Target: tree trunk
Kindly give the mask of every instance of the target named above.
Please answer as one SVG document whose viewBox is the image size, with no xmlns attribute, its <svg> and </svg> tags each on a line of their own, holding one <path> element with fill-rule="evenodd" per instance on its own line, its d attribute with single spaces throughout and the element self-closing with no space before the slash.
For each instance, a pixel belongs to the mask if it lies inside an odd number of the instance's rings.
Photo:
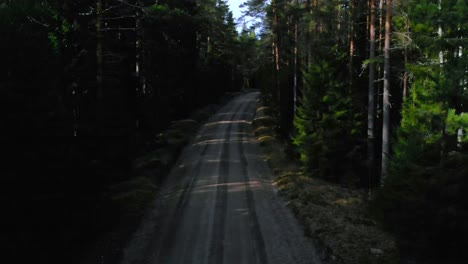
<svg viewBox="0 0 468 264">
<path fill-rule="evenodd" d="M 444 60 L 444 54 L 443 50 L 440 50 L 439 53 L 439 62 L 441 67 L 443 66 Z M 438 34 L 440 40 L 443 36 L 443 31 L 441 22 L 439 22 L 438 29 Z M 438 9 L 441 10 L 442 6 L 442 0 L 439 0 L 438 3 Z"/>
<path fill-rule="evenodd" d="M 374 174 L 375 168 L 375 62 L 373 61 L 375 57 L 375 22 L 376 0 L 370 0 L 370 7 L 369 34 L 370 38 L 369 57 L 370 62 L 369 65 L 369 76 L 368 99 L 368 128 L 367 132 L 368 140 L 368 167 L 369 191 Z"/>
<path fill-rule="evenodd" d="M 308 69 L 311 66 L 312 58 L 311 31 L 309 27 L 307 27 L 306 30 L 306 34 L 305 43 L 307 43 L 305 52 L 306 60 L 305 64 Z M 311 5 L 310 0 L 307 0 L 306 5 L 306 9 L 307 15 L 311 15 Z"/>
<path fill-rule="evenodd" d="M 384 31 L 384 24 L 383 19 L 384 21 L 384 14 L 383 10 L 384 6 L 384 0 L 380 0 L 379 7 L 380 12 L 379 21 L 379 51 L 381 52 L 383 51 L 383 47 Z"/>
<path fill-rule="evenodd" d="M 97 0 L 96 3 L 96 87 L 95 94 L 96 98 L 95 105 L 95 131 L 99 136 L 105 134 L 105 126 L 104 121 L 106 120 L 104 110 L 104 72 L 103 67 L 104 60 L 103 47 L 104 43 L 103 26 L 103 12 L 104 8 L 103 4 L 103 0 Z"/>
<path fill-rule="evenodd" d="M 275 89 L 274 94 L 278 94 L 277 95 L 278 100 L 282 100 L 280 98 L 280 58 L 279 51 L 280 53 L 279 40 L 279 31 L 277 3 L 278 2 L 274 1 L 272 2 L 273 10 L 273 37 L 274 59 L 274 66 L 276 79 L 274 81 Z"/>
<path fill-rule="evenodd" d="M 379 5 L 379 13 L 380 11 L 379 20 L 379 33 L 378 50 L 380 56 L 383 52 L 384 32 L 384 9 L 384 0 L 380 0 Z M 380 95 L 382 90 L 382 82 L 379 81 L 377 84 L 377 93 L 379 96 L 377 101 L 376 102 L 376 118 L 379 119 L 380 117 L 378 113 L 379 113 L 382 108 Z M 380 64 L 379 62 L 377 69 L 377 73 L 378 79 L 383 79 L 382 68 L 381 62 Z"/>
<path fill-rule="evenodd" d="M 382 157 L 381 180 L 381 185 L 383 185 L 386 177 L 388 174 L 388 166 L 390 151 L 390 88 L 390 44 L 391 32 L 392 0 L 387 0 L 385 30 L 384 62 L 384 80 L 383 103 L 383 116 L 382 139 Z"/>
<path fill-rule="evenodd" d="M 405 69 L 403 79 L 403 101 L 405 101 L 407 96 L 408 90 L 408 86 L 409 76 L 407 68 L 408 60 L 408 46 L 405 42 L 404 53 L 404 61 Z M 405 28 L 408 39 L 410 34 L 409 30 L 410 30 L 409 20 L 409 16 L 407 14 L 405 21 Z"/>
<path fill-rule="evenodd" d="M 102 29 L 103 23 L 102 14 L 103 8 L 103 4 L 102 0 L 97 0 L 96 5 L 96 105 L 96 109 L 99 115 L 100 108 L 103 100 L 103 33 Z"/>
<path fill-rule="evenodd" d="M 296 116 L 297 108 L 297 101 L 298 77 L 297 75 L 298 71 L 298 19 L 296 16 L 295 20 L 294 39 L 294 72 L 293 91 L 293 98 L 294 104 L 293 102 L 294 111 L 293 109 L 294 116 Z M 296 4 L 298 4 L 298 0 L 296 2 Z"/>
<path fill-rule="evenodd" d="M 351 0 L 351 5 L 349 19 L 349 73 L 350 87 L 354 86 L 353 85 L 354 70 L 353 63 L 354 65 L 355 45 L 355 27 L 354 23 L 356 18 L 356 13 L 355 15 L 356 9 L 356 1 L 354 0 L 352 2 Z"/>
<path fill-rule="evenodd" d="M 143 37 L 142 18 L 142 10 L 137 9 L 136 13 L 135 24 L 135 31 L 136 35 L 135 44 L 136 53 L 135 62 L 135 75 L 137 79 L 137 93 L 146 94 L 146 82 L 145 75 L 143 71 L 143 63 L 144 59 L 143 56 L 144 52 L 143 47 L 143 43 L 144 35 Z M 142 6 L 142 1 L 136 1 L 137 6 Z"/>
</svg>

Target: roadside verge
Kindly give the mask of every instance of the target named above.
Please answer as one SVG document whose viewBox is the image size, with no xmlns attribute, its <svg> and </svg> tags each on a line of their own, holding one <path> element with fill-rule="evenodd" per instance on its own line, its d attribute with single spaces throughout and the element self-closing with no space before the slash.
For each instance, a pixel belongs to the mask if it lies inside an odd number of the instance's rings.
<svg viewBox="0 0 468 264">
<path fill-rule="evenodd" d="M 301 169 L 301 164 L 295 156 L 291 147 L 279 140 L 275 128 L 276 121 L 272 116 L 270 109 L 259 100 L 256 111 L 256 117 L 253 122 L 255 135 L 265 153 L 265 158 L 276 177 L 275 184 L 281 194 L 285 199 L 291 209 L 304 227 L 304 232 L 314 240 L 320 256 L 325 263 L 348 264 L 384 264 L 399 263 L 398 252 L 394 238 L 382 229 L 374 219 L 368 213 L 368 203 L 365 191 L 331 183 L 305 175 Z"/>
</svg>

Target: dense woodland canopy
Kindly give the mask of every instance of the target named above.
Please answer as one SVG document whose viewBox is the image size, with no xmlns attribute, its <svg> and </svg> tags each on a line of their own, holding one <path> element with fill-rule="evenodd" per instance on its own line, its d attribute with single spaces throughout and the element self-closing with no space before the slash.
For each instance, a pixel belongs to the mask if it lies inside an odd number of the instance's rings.
<svg viewBox="0 0 468 264">
<path fill-rule="evenodd" d="M 108 227 L 111 220 L 99 201 L 108 186 L 132 178 L 134 174 L 133 160 L 149 149 L 156 148 L 151 139 L 174 120 L 183 118 L 196 109 L 215 101 L 223 94 L 245 88 L 258 88 L 277 115 L 278 129 L 284 140 L 292 142 L 291 152 L 301 159 L 308 175 L 350 186 L 369 190 L 372 206 L 369 211 L 397 236 L 403 255 L 431 259 L 439 264 L 467 258 L 468 238 L 468 161 L 465 129 L 468 125 L 468 49 L 468 4 L 463 0 L 367 0 L 246 0 L 247 15 L 260 18 L 262 22 L 239 32 L 225 0 L 1 0 L 0 5 L 0 90 L 2 101 L 1 137 L 4 156 L 2 170 L 2 200 L 6 213 L 8 231 L 3 238 L 11 253 L 32 252 L 40 259 L 63 258 L 73 254 L 72 250 Z"/>
<path fill-rule="evenodd" d="M 468 165 L 466 128 L 468 124 L 467 62 L 468 4 L 462 0 L 393 1 L 389 0 L 348 1 L 336 0 L 279 0 L 265 1 L 251 0 L 246 3 L 250 14 L 262 17 L 263 21 L 258 53 L 264 62 L 257 73 L 259 88 L 278 110 L 278 129 L 286 140 L 291 139 L 309 175 L 347 185 L 360 186 L 369 190 L 369 197 L 372 201 L 371 213 L 382 221 L 398 238 L 402 255 L 420 258 L 425 262 L 456 263 L 466 258 L 468 224 Z"/>
<path fill-rule="evenodd" d="M 6 234 L 2 239 L 11 254 L 20 259 L 26 251 L 38 261 L 72 256 L 79 246 L 119 220 L 102 205 L 103 194 L 110 185 L 124 181 L 134 176 L 133 160 L 146 151 L 153 148 L 155 135 L 168 126 L 172 120 L 184 118 L 198 108 L 215 101 L 224 93 L 239 90 L 249 69 L 244 63 L 251 52 L 247 51 L 251 35 L 238 36 L 235 23 L 225 1 L 219 0 L 188 1 L 182 0 L 153 1 L 148 0 L 1 0 L 0 5 L 0 68 L 0 82 L 3 113 L 1 135 L 4 158 L 2 164 L 2 202 L 5 206 Z"/>
</svg>

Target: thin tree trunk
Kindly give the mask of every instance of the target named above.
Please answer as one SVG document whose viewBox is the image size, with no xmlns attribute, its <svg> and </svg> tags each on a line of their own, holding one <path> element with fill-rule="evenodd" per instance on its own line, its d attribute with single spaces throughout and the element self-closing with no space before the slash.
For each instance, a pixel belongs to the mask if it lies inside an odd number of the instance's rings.
<svg viewBox="0 0 468 264">
<path fill-rule="evenodd" d="M 278 91 L 276 86 L 277 82 L 277 78 L 276 59 L 276 54 L 277 50 L 276 47 L 276 43 L 273 35 L 272 48 L 272 59 L 273 57 L 272 66 L 272 75 L 273 83 L 272 88 L 273 86 L 272 97 L 273 101 L 275 101 L 275 103 L 278 99 Z"/>
<path fill-rule="evenodd" d="M 96 83 L 96 93 L 97 105 L 96 109 L 99 117 L 99 112 L 102 105 L 103 97 L 103 33 L 102 29 L 103 23 L 102 15 L 103 9 L 103 4 L 102 0 L 97 0 L 96 5 Z"/>
<path fill-rule="evenodd" d="M 295 20 L 294 39 L 294 78 L 293 89 L 294 113 L 293 111 L 295 117 L 297 110 L 297 96 L 298 82 L 297 78 L 298 64 L 298 20 L 296 16 Z M 296 0 L 296 4 L 298 4 L 298 0 Z"/>
<path fill-rule="evenodd" d="M 337 13 L 338 19 L 337 30 L 339 33 L 337 35 L 339 41 L 339 39 L 341 34 L 340 33 L 342 27 L 341 23 L 342 25 L 341 15 L 342 17 L 341 11 L 342 13 L 342 6 L 340 5 L 338 5 L 338 15 Z"/>
<path fill-rule="evenodd" d="M 409 76 L 407 68 L 408 60 L 408 45 L 405 44 L 404 51 L 404 61 L 405 69 L 403 79 L 403 101 L 405 101 L 407 96 L 408 90 L 408 84 Z M 409 37 L 410 32 L 409 31 L 409 17 L 410 16 L 406 15 L 405 24 L 405 28 L 407 36 Z"/>
<path fill-rule="evenodd" d="M 444 60 L 444 54 L 443 50 L 440 50 L 439 53 L 439 62 L 441 67 L 443 66 Z M 443 37 L 443 32 L 442 25 L 443 24 L 439 23 L 438 30 L 438 35 L 440 39 Z M 442 6 L 442 0 L 439 0 L 438 3 L 438 9 L 441 10 Z"/>
<path fill-rule="evenodd" d="M 381 180 L 381 185 L 383 185 L 386 177 L 388 174 L 388 167 L 390 151 L 390 85 L 390 48 L 391 28 L 392 6 L 392 0 L 387 0 L 386 14 L 385 31 L 384 61 L 384 81 L 383 104 L 383 117 L 382 140 L 382 157 Z"/>
<path fill-rule="evenodd" d="M 277 6 L 277 1 L 273 2 L 273 11 L 274 17 L 273 22 L 273 26 L 274 32 L 273 30 L 274 37 L 273 35 L 274 49 L 274 54 L 276 77 L 275 83 L 276 87 L 275 91 L 278 95 L 277 97 L 279 101 L 281 101 L 280 84 L 280 62 L 279 33 L 278 13 Z"/>
<path fill-rule="evenodd" d="M 370 38 L 369 57 L 370 62 L 369 65 L 369 76 L 368 99 L 368 129 L 367 133 L 368 139 L 368 168 L 369 190 L 371 185 L 375 169 L 375 64 L 374 60 L 375 56 L 375 40 L 376 36 L 375 31 L 375 22 L 376 0 L 370 0 L 370 6 L 369 34 Z"/>
<path fill-rule="evenodd" d="M 306 44 L 307 42 L 306 53 L 306 64 L 308 68 L 312 65 L 312 50 L 313 46 L 312 41 L 312 37 L 311 30 L 307 29 Z"/>
<path fill-rule="evenodd" d="M 312 54 L 311 50 L 312 50 L 311 32 L 310 28 L 306 26 L 305 29 L 305 42 L 306 44 L 304 48 L 304 60 L 303 65 L 305 65 L 307 70 L 311 66 L 311 62 Z M 312 15 L 311 14 L 311 0 L 307 0 L 305 3 L 305 9 L 308 16 Z M 305 77 L 303 73 L 302 75 L 302 82 L 304 85 L 305 81 Z"/>
<path fill-rule="evenodd" d="M 136 57 L 135 60 L 135 73 L 137 80 L 137 94 L 141 92 L 142 94 L 146 94 L 146 84 L 145 75 L 143 71 L 144 70 L 142 66 L 144 50 L 143 49 L 143 43 L 144 35 L 143 37 L 142 19 L 142 15 L 141 10 L 137 9 L 136 13 L 135 26 L 136 39 L 135 40 Z M 141 1 L 136 1 L 137 6 L 142 6 Z"/>
<path fill-rule="evenodd" d="M 380 12 L 379 21 L 379 51 L 381 52 L 383 51 L 384 33 L 384 11 L 383 13 L 384 5 L 384 0 L 380 0 L 379 7 Z"/>
<path fill-rule="evenodd" d="M 448 134 L 447 136 L 447 125 L 445 121 L 444 124 L 443 128 L 441 132 L 442 135 L 441 148 L 440 154 L 442 158 L 446 152 Z M 444 51 L 442 48 L 439 52 L 439 59 L 440 73 L 442 76 L 443 72 L 444 62 L 445 62 L 444 55 Z M 441 41 L 443 37 L 443 32 L 442 23 L 440 20 L 438 27 L 438 36 Z M 440 12 L 442 8 L 442 0 L 438 0 L 438 8 Z M 447 119 L 448 115 L 448 111 L 446 108 L 445 113 L 445 120 Z M 446 99 L 445 98 L 444 103 L 446 103 Z"/>
<path fill-rule="evenodd" d="M 378 45 L 378 49 L 380 56 L 383 52 L 384 34 L 384 0 L 380 0 L 379 5 L 379 9 L 380 13 L 379 18 L 379 32 Z M 382 108 L 380 97 L 382 90 L 382 82 L 379 81 L 377 84 L 377 95 L 379 95 L 378 99 L 376 102 L 376 118 L 381 118 L 378 114 Z M 381 62 L 380 64 L 379 62 L 377 69 L 377 73 L 378 79 L 383 79 L 382 68 Z"/>
<path fill-rule="evenodd" d="M 354 33 L 355 28 L 354 24 L 355 20 L 356 5 L 356 1 L 352 0 L 351 3 L 350 13 L 349 22 L 349 70 L 349 74 L 350 86 L 352 87 L 353 83 L 354 71 L 353 66 L 354 62 L 355 42 L 355 31 Z"/>
</svg>

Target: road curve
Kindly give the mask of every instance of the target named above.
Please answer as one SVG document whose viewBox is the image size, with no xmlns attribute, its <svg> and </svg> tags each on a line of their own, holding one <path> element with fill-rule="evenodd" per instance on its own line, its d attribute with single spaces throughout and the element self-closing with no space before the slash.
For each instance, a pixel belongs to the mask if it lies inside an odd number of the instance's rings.
<svg viewBox="0 0 468 264">
<path fill-rule="evenodd" d="M 188 263 L 201 264 L 239 264 L 256 263 L 273 264 L 320 263 L 311 241 L 303 235 L 303 231 L 284 203 L 276 194 L 272 184 L 272 174 L 253 135 L 251 124 L 255 114 L 256 101 L 260 93 L 255 92 L 237 96 L 223 107 L 202 126 L 194 140 L 183 152 L 164 185 L 155 201 L 154 207 L 132 239 L 124 252 L 122 264 L 184 264 Z"/>
</svg>

